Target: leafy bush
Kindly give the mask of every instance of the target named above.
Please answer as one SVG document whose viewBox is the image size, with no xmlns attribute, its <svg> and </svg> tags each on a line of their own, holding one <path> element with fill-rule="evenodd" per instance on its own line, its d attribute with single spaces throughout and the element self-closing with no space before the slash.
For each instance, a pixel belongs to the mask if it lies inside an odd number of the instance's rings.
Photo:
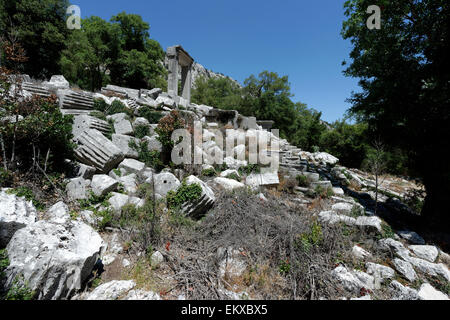
<svg viewBox="0 0 450 320">
<path fill-rule="evenodd" d="M 114 100 L 106 111 L 107 116 L 108 115 L 111 115 L 119 113 L 124 113 L 131 117 L 133 117 L 133 111 L 127 107 L 119 100 Z"/>
<path fill-rule="evenodd" d="M 171 154 L 173 148 L 175 143 L 171 139 L 172 134 L 175 130 L 185 128 L 185 122 L 177 111 L 173 110 L 170 114 L 166 116 L 159 121 L 158 126 L 154 131 L 159 135 L 157 139 L 161 142 L 163 150 L 162 155 L 163 163 L 167 164 L 170 162 Z"/>
<path fill-rule="evenodd" d="M 309 185 L 309 181 L 307 177 L 303 175 L 298 175 L 296 178 L 299 186 L 302 187 L 308 187 Z"/>
<path fill-rule="evenodd" d="M 181 185 L 176 192 L 174 191 L 170 191 L 167 196 L 167 201 L 168 207 L 173 209 L 178 208 L 184 203 L 196 200 L 200 197 L 202 193 L 202 189 L 200 185 L 195 183 L 188 185 L 184 179 Z"/>
<path fill-rule="evenodd" d="M 233 179 L 239 182 L 241 182 L 242 178 L 241 180 L 240 176 L 235 173 L 232 173 L 226 176 L 228 177 L 225 178 L 232 179 Z"/>
<path fill-rule="evenodd" d="M 241 176 L 248 175 L 249 175 L 252 173 L 260 173 L 260 167 L 256 164 L 248 164 L 247 166 L 241 167 L 240 167 L 238 171 Z"/>
<path fill-rule="evenodd" d="M 45 98 L 34 96 L 32 98 L 17 102 L 9 101 L 0 101 L 0 111 L 2 107 L 6 111 L 0 112 L 0 116 L 7 116 L 16 120 L 3 123 L 0 127 L 0 135 L 3 139 L 6 154 L 13 155 L 6 158 L 10 159 L 14 159 L 9 163 L 9 167 L 18 165 L 19 168 L 25 170 L 39 166 L 42 168 L 47 168 L 51 171 L 56 171 L 61 170 L 64 166 L 64 159 L 73 159 L 73 151 L 74 145 L 72 141 L 72 130 L 73 116 L 64 116 L 60 111 L 59 106 L 56 102 L 56 97 Z M 24 117 L 21 121 L 19 116 Z"/>
<path fill-rule="evenodd" d="M 98 110 L 98 111 L 103 113 L 106 112 L 109 106 L 105 101 L 104 99 L 100 98 L 96 99 L 94 99 L 94 107 L 93 105 L 94 110 Z"/>
<path fill-rule="evenodd" d="M 130 147 L 138 152 L 138 160 L 145 163 L 147 167 L 149 167 L 153 168 L 157 171 L 163 170 L 164 166 L 164 165 L 161 159 L 161 153 L 156 150 L 149 150 L 148 143 L 147 141 L 137 143 L 133 140 L 131 140 L 129 145 Z"/>
<path fill-rule="evenodd" d="M 217 175 L 217 173 L 214 168 L 209 168 L 207 169 L 206 169 L 202 171 L 202 175 L 208 177 L 213 177 Z"/>
<path fill-rule="evenodd" d="M 34 296 L 35 293 L 28 287 L 28 283 L 21 278 L 17 277 L 18 278 L 14 279 L 13 283 L 6 295 L 5 300 L 32 300 Z"/>
<path fill-rule="evenodd" d="M 310 251 L 312 247 L 320 245 L 320 244 L 323 240 L 323 234 L 321 225 L 317 222 L 315 221 L 311 224 L 309 232 L 301 234 L 299 238 L 296 243 L 297 247 L 304 251 L 308 252 Z"/>
<path fill-rule="evenodd" d="M 139 117 L 147 118 L 146 119 L 150 122 L 148 123 L 154 124 L 158 123 L 163 117 L 162 113 L 161 112 L 157 112 L 148 107 L 142 107 L 144 108 L 140 108 L 138 112 Z"/>
<path fill-rule="evenodd" d="M 108 200 L 112 197 L 112 193 L 106 194 L 108 195 L 99 196 L 95 195 L 91 190 L 87 199 L 84 199 L 78 200 L 81 208 L 85 210 L 95 210 L 94 206 L 100 204 L 104 207 L 108 207 L 109 205 Z"/>
<path fill-rule="evenodd" d="M 150 129 L 148 126 L 144 125 L 139 125 L 134 128 L 135 136 L 136 138 L 141 139 L 150 134 Z"/>
</svg>

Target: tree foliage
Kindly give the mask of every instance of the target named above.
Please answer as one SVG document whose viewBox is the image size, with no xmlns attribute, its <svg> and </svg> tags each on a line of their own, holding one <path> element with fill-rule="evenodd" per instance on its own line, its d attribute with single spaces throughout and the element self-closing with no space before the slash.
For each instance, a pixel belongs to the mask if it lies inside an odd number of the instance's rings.
<svg viewBox="0 0 450 320">
<path fill-rule="evenodd" d="M 20 71 L 33 77 L 42 78 L 47 78 L 54 74 L 59 74 L 59 67 L 58 63 L 61 53 L 65 46 L 65 40 L 69 31 L 66 25 L 66 12 L 68 5 L 68 0 L 0 0 L 0 36 L 9 41 L 15 40 L 21 43 L 29 59 L 27 63 L 23 64 Z"/>
<path fill-rule="evenodd" d="M 418 0 L 378 1 L 378 5 L 383 5 L 381 30 L 370 30 L 365 26 L 368 15 L 364 13 L 372 2 L 367 0 L 350 0 L 345 3 L 345 13 L 348 18 L 343 25 L 343 37 L 351 41 L 353 48 L 350 55 L 352 62 L 345 71 L 345 75 L 359 78 L 362 92 L 353 94 L 351 113 L 360 119 L 368 122 L 369 126 L 384 139 L 384 143 L 403 149 L 411 160 L 411 168 L 423 178 L 427 193 L 422 215 L 440 221 L 450 221 L 446 203 L 450 189 L 450 162 L 439 153 L 449 149 L 450 133 L 450 63 L 448 56 L 450 41 L 450 3 L 445 0 Z"/>
<path fill-rule="evenodd" d="M 163 66 L 164 52 L 158 42 L 149 38 L 149 24 L 143 21 L 140 15 L 121 13 L 112 17 L 110 23 L 96 16 L 82 20 L 82 30 L 73 30 L 66 43 L 67 47 L 64 51 L 61 60 L 62 71 L 69 81 L 77 84 L 81 87 L 95 91 L 108 83 L 138 89 L 143 88 L 166 87 L 165 81 L 166 71 Z"/>
</svg>

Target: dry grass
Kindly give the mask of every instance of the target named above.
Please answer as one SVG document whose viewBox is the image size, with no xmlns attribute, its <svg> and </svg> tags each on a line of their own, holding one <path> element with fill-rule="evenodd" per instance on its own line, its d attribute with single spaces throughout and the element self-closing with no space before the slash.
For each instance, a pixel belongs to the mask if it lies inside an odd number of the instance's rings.
<svg viewBox="0 0 450 320">
<path fill-rule="evenodd" d="M 228 299 L 217 289 L 221 287 L 250 293 L 252 298 L 263 299 L 317 299 L 322 296 L 329 298 L 337 298 L 338 292 L 328 272 L 333 269 L 339 257 L 338 253 L 350 252 L 351 244 L 348 238 L 343 235 L 339 227 L 320 226 L 311 213 L 301 211 L 300 206 L 288 206 L 282 199 L 269 196 L 269 202 L 258 201 L 257 196 L 245 191 L 233 193 L 224 193 L 218 196 L 217 203 L 205 219 L 187 226 L 178 225 L 164 231 L 164 243 L 170 243 L 170 250 L 161 250 L 171 271 L 171 278 L 176 284 L 170 291 L 184 294 L 189 299 Z M 218 261 L 216 255 L 218 248 L 228 248 L 243 249 L 248 267 L 241 277 L 220 279 L 218 272 Z"/>
</svg>

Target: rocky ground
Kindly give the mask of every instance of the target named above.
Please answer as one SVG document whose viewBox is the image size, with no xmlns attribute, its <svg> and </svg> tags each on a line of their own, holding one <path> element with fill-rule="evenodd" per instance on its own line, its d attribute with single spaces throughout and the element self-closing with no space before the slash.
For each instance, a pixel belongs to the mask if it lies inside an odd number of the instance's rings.
<svg viewBox="0 0 450 320">
<path fill-rule="evenodd" d="M 430 231 L 415 222 L 417 204 L 423 201 L 423 188 L 414 182 L 399 177 L 383 176 L 378 201 L 375 206 L 375 181 L 371 174 L 339 166 L 339 159 L 325 153 L 308 153 L 279 138 L 280 150 L 267 150 L 267 154 L 281 160 L 277 172 L 251 165 L 237 156 L 248 154 L 248 145 L 237 145 L 233 151 L 234 157 L 222 156 L 225 166 L 207 162 L 200 166 L 168 167 L 160 171 L 142 161 L 139 152 L 131 146 L 145 141 L 149 152 L 163 150 L 154 128 L 158 125 L 139 115 L 146 108 L 167 117 L 175 108 L 187 122 L 201 121 L 203 137 L 212 138 L 214 129 L 231 130 L 231 134 L 244 134 L 247 139 L 258 136 L 274 137 L 250 119 L 233 112 L 195 105 L 157 89 L 139 91 L 111 86 L 96 94 L 73 91 L 59 76 L 44 84 L 27 84 L 25 94 L 47 94 L 56 89 L 64 113 L 75 115 L 73 130 L 77 161 L 71 164 L 76 168 L 72 177 L 67 177 L 65 190 L 45 208 L 38 210 L 33 203 L 7 189 L 0 190 L 0 248 L 4 248 L 2 283 L 5 292 L 27 289 L 38 299 L 128 300 L 217 299 L 392 299 L 408 300 L 447 299 L 450 292 L 449 249 L 447 235 Z M 101 117 L 93 112 L 93 98 L 103 99 L 108 106 L 115 100 L 121 101 L 129 111 Z M 206 139 L 199 150 L 206 158 L 221 151 L 215 139 Z M 146 134 L 141 139 L 136 136 L 143 127 Z"/>
</svg>

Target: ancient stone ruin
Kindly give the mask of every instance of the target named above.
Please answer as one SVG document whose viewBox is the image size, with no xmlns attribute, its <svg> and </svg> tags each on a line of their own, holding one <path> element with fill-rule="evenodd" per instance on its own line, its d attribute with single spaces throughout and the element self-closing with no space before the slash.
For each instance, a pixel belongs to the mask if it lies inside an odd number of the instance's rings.
<svg viewBox="0 0 450 320">
<path fill-rule="evenodd" d="M 192 65 L 194 61 L 192 57 L 181 47 L 181 44 L 176 46 L 172 46 L 167 49 L 167 55 L 169 59 L 169 65 L 168 88 L 168 93 L 177 96 L 179 95 L 178 90 L 178 81 L 179 67 L 181 67 L 181 83 L 182 97 L 189 102 L 191 97 L 192 77 Z"/>
</svg>

